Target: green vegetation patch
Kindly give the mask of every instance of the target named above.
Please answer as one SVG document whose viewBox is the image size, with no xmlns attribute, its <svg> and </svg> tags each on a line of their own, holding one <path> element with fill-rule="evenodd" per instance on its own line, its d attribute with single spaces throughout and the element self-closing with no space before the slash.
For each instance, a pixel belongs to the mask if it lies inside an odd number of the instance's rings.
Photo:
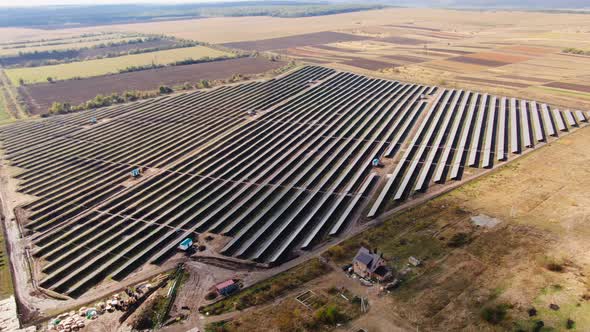
<svg viewBox="0 0 590 332">
<path fill-rule="evenodd" d="M 201 312 L 217 315 L 234 310 L 242 310 L 252 306 L 255 306 L 267 303 L 291 290 L 295 289 L 307 282 L 328 273 L 331 269 L 328 265 L 321 262 L 317 259 L 313 259 L 305 263 L 250 287 L 236 294 L 210 305 L 200 309 Z"/>
<path fill-rule="evenodd" d="M 12 281 L 10 273 L 9 264 L 9 260 L 7 256 L 6 249 L 6 244 L 3 237 L 3 232 L 0 231 L 0 300 L 8 297 L 13 294 L 13 288 Z"/>
<path fill-rule="evenodd" d="M 13 118 L 12 117 L 8 111 L 7 106 L 8 108 L 5 98 L 3 89 L 0 89 L 0 125 L 9 121 Z"/>
</svg>

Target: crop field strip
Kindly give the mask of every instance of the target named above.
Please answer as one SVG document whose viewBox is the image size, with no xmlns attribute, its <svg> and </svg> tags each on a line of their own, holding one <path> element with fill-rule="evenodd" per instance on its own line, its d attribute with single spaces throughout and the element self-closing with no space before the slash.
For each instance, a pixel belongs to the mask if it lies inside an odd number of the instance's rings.
<svg viewBox="0 0 590 332">
<path fill-rule="evenodd" d="M 398 162 L 368 213 L 368 217 L 374 217 L 388 206 L 402 203 L 415 194 L 427 192 L 430 186 L 444 184 L 450 180 L 461 180 L 466 167 L 490 169 L 517 156 L 530 149 L 588 124 L 589 115 L 585 112 L 568 110 L 562 111 L 537 102 L 477 93 L 469 91 L 447 89 L 441 91 L 432 105 L 425 119 L 407 147 L 404 154 Z M 387 153 L 385 157 L 392 158 Z"/>
<path fill-rule="evenodd" d="M 24 169 L 19 175 L 19 191 L 39 198 L 21 207 L 29 219 L 25 227 L 32 231 L 33 255 L 41 265 L 40 286 L 74 297 L 80 296 L 109 276 L 120 281 L 146 263 L 160 264 L 173 254 L 182 239 L 205 233 L 219 234 L 228 237 L 221 254 L 268 264 L 279 264 L 345 230 L 367 201 L 370 188 L 377 184 L 378 174 L 371 171 L 373 158 L 401 158 L 368 216 L 373 216 L 391 199 L 403 201 L 415 192 L 425 192 L 431 183 L 443 184 L 449 179 L 461 179 L 465 167 L 490 167 L 546 139 L 587 123 L 587 114 L 580 112 L 563 112 L 533 102 L 371 78 L 321 67 L 309 66 L 273 80 L 233 85 L 34 121 L 24 122 L 0 128 L 0 137 L 6 157 L 12 165 Z M 139 166 L 145 175 L 139 180 L 130 180 L 130 171 Z M 89 122 L 91 117 L 98 119 L 96 125 Z"/>
</svg>

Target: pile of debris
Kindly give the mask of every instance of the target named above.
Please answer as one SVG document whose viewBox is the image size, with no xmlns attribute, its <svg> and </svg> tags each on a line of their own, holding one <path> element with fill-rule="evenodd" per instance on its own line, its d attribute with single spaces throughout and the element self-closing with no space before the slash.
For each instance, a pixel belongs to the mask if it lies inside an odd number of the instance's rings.
<svg viewBox="0 0 590 332">
<path fill-rule="evenodd" d="M 78 312 L 72 311 L 68 313 L 64 313 L 51 320 L 48 325 L 48 330 L 54 330 L 67 332 L 74 331 L 84 328 L 86 324 L 86 320 L 95 320 L 100 315 L 107 313 L 111 313 L 117 310 L 120 311 L 126 311 L 129 307 L 131 305 L 135 303 L 152 289 L 153 287 L 149 282 L 138 286 L 133 290 L 129 288 L 125 291 L 126 295 L 115 294 L 104 302 L 99 302 L 93 307 L 81 307 Z"/>
<path fill-rule="evenodd" d="M 74 311 L 67 313 L 60 314 L 58 317 L 50 321 L 48 326 L 48 330 L 55 330 L 68 332 L 71 331 L 76 331 L 86 326 L 85 319 L 96 319 L 97 315 L 97 311 L 94 307 L 89 309 L 84 307 L 79 310 L 78 314 Z"/>
</svg>

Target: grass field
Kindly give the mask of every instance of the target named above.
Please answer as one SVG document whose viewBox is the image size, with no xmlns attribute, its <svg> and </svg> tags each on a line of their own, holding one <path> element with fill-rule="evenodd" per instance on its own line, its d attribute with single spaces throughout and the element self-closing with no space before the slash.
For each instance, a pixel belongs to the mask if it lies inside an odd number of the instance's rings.
<svg viewBox="0 0 590 332">
<path fill-rule="evenodd" d="M 10 275 L 8 258 L 5 255 L 5 245 L 3 237 L 0 231 L 0 300 L 5 298 L 13 294 L 12 280 Z"/>
<path fill-rule="evenodd" d="M 6 103 L 3 90 L 1 88 L 0 91 L 0 124 L 2 124 L 6 122 L 12 118 L 8 112 Z"/>
<path fill-rule="evenodd" d="M 48 77 L 58 80 L 70 79 L 77 77 L 89 77 L 115 73 L 130 66 L 139 66 L 153 64 L 168 64 L 173 62 L 191 58 L 196 59 L 207 57 L 217 57 L 230 54 L 207 47 L 201 46 L 183 48 L 111 58 L 93 60 L 48 66 L 29 68 L 18 68 L 5 70 L 6 74 L 14 85 L 19 85 L 19 80 L 22 79 L 28 84 L 46 82 Z"/>
</svg>

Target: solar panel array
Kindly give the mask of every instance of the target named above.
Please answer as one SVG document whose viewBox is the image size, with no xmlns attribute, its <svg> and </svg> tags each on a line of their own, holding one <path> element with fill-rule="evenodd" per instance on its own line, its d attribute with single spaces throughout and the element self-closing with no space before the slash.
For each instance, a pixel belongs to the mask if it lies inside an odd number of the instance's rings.
<svg viewBox="0 0 590 332">
<path fill-rule="evenodd" d="M 406 149 L 368 213 L 368 217 L 374 217 L 388 205 L 392 200 L 398 203 L 404 201 L 414 194 L 426 192 L 433 184 L 444 184 L 450 180 L 461 180 L 466 167 L 481 168 L 492 168 L 501 162 L 509 160 L 539 145 L 588 123 L 588 114 L 580 111 L 561 111 L 537 102 L 460 90 L 446 89 L 440 92 Z"/>
<path fill-rule="evenodd" d="M 0 128 L 0 138 L 8 160 L 24 170 L 18 175 L 20 192 L 36 196 L 35 200 L 22 207 L 29 221 L 25 226 L 32 232 L 33 254 L 41 265 L 40 286 L 75 297 L 82 294 L 109 276 L 120 281 L 144 264 L 159 264 L 169 257 L 184 238 L 210 232 L 227 236 L 221 254 L 275 265 L 342 232 L 359 216 L 379 178 L 372 165 L 374 159 L 398 161 L 368 215 L 375 216 L 392 201 L 403 201 L 416 192 L 425 192 L 431 184 L 461 179 L 465 167 L 492 167 L 538 144 L 588 122 L 583 112 L 562 112 L 538 103 L 372 78 L 315 66 L 310 66 L 266 82 L 253 82 L 170 96 L 119 106 L 20 123 Z M 138 180 L 131 178 L 130 171 L 140 168 L 144 175 Z"/>
</svg>

